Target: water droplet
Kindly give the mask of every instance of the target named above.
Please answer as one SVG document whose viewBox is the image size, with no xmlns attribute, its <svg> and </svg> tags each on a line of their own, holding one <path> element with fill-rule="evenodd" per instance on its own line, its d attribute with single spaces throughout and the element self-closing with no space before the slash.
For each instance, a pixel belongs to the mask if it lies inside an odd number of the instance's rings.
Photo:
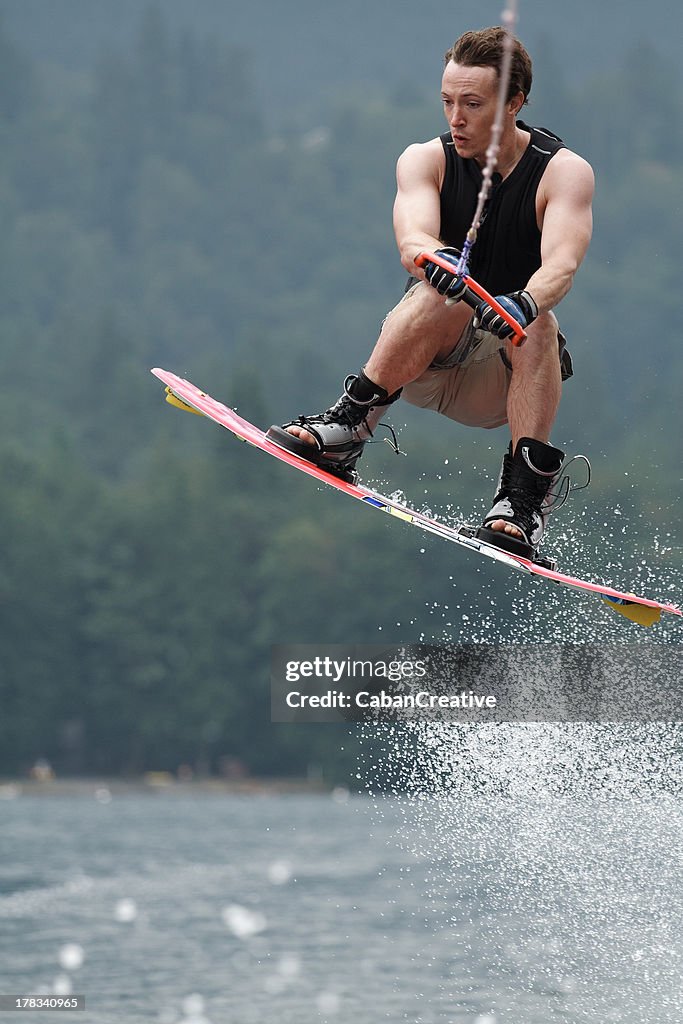
<svg viewBox="0 0 683 1024">
<path fill-rule="evenodd" d="M 137 916 L 137 907 L 135 901 L 130 898 L 121 898 L 116 904 L 114 914 L 116 920 L 123 923 L 128 923 L 134 921 Z"/>
<path fill-rule="evenodd" d="M 271 884 L 276 885 L 284 885 L 289 882 L 292 876 L 292 869 L 289 863 L 283 860 L 278 860 L 269 865 L 267 871 L 268 878 Z"/>
<path fill-rule="evenodd" d="M 236 937 L 244 939 L 257 934 L 266 929 L 267 921 L 263 914 L 236 904 L 232 904 L 224 908 L 222 915 L 223 921 L 228 928 Z"/>
<path fill-rule="evenodd" d="M 72 980 L 69 975 L 63 974 L 59 974 L 55 979 L 53 983 L 52 990 L 53 994 L 59 996 L 67 996 L 71 994 L 73 990 Z"/>
<path fill-rule="evenodd" d="M 80 968 L 84 961 L 84 950 L 78 943 L 69 943 L 62 946 L 59 951 L 58 959 L 61 967 L 66 970 L 76 970 Z"/>
</svg>

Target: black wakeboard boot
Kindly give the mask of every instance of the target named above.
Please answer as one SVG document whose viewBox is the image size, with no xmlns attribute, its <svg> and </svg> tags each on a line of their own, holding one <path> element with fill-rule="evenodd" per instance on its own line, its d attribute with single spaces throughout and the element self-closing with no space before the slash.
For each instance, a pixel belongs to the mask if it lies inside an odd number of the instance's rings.
<svg viewBox="0 0 683 1024">
<path fill-rule="evenodd" d="M 356 479 L 355 466 L 362 453 L 366 443 L 372 439 L 374 431 L 387 407 L 399 398 L 401 389 L 389 395 L 385 389 L 373 383 L 362 370 L 358 375 L 348 375 L 345 381 L 343 393 L 333 406 L 321 413 L 301 417 L 281 426 L 271 426 L 265 435 L 275 444 L 332 473 L 351 483 Z M 290 426 L 302 427 L 314 437 L 314 445 L 288 432 Z"/>
<path fill-rule="evenodd" d="M 543 535 L 550 505 L 553 499 L 553 486 L 559 478 L 565 454 L 549 444 L 530 438 L 520 438 L 513 454 L 511 443 L 503 460 L 502 468 L 493 505 L 476 533 L 477 538 L 502 549 L 529 559 L 534 559 Z M 491 524 L 499 520 L 514 524 L 522 534 L 522 538 L 512 536 L 501 530 L 491 530 Z"/>
</svg>

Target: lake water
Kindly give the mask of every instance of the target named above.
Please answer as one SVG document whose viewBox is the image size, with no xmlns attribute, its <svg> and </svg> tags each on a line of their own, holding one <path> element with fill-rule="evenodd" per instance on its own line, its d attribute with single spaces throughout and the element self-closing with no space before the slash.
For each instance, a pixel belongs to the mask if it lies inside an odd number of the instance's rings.
<svg viewBox="0 0 683 1024">
<path fill-rule="evenodd" d="M 387 799 L 347 795 L 241 796 L 197 792 L 112 793 L 93 787 L 78 794 L 48 797 L 3 791 L 11 798 L 0 803 L 2 853 L 0 867 L 0 992 L 27 993 L 69 987 L 87 997 L 86 1012 L 58 1015 L 57 1020 L 233 1024 L 377 1024 L 382 1021 L 422 1024 L 658 1024 L 683 1020 L 683 806 L 679 798 L 665 795 L 616 800 L 572 796 L 486 795 L 455 799 Z M 55 1014 L 24 1013 L 20 1019 L 44 1022 Z"/>
</svg>

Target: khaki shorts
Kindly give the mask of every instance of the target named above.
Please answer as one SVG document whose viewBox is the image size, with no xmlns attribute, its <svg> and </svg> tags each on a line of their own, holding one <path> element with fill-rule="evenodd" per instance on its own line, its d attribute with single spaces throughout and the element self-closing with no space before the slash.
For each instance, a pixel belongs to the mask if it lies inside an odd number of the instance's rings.
<svg viewBox="0 0 683 1024">
<path fill-rule="evenodd" d="M 504 344 L 494 335 L 486 331 L 474 328 L 471 322 L 463 331 L 450 355 L 443 361 L 433 361 L 421 376 L 404 387 L 401 397 L 412 405 L 436 411 L 464 425 L 483 428 L 494 428 L 507 423 L 507 397 L 512 372 Z M 566 349 L 564 336 L 558 331 L 558 341 L 563 380 L 572 375 L 571 357 Z M 421 285 L 418 281 L 405 295 Z"/>
</svg>

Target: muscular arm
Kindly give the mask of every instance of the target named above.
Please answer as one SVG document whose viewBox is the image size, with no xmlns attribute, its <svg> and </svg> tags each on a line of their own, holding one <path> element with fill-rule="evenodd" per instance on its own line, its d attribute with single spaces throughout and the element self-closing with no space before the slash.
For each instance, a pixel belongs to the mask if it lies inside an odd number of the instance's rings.
<svg viewBox="0 0 683 1024">
<path fill-rule="evenodd" d="M 592 212 L 591 207 L 594 188 L 594 177 L 590 165 L 574 153 L 563 150 L 550 161 L 541 184 L 541 199 L 545 206 L 543 213 L 541 247 L 542 265 L 529 281 L 526 287 L 536 301 L 540 312 L 548 311 L 558 304 L 571 288 L 575 274 L 586 253 L 592 233 Z"/>
<path fill-rule="evenodd" d="M 400 157 L 397 166 L 397 193 L 394 206 L 394 230 L 402 264 L 408 272 L 416 276 L 422 276 L 422 272 L 415 267 L 414 257 L 423 250 L 431 251 L 443 245 L 438 236 L 440 228 L 440 187 L 445 165 L 445 160 L 440 140 L 436 139 L 426 143 L 411 145 Z"/>
</svg>

